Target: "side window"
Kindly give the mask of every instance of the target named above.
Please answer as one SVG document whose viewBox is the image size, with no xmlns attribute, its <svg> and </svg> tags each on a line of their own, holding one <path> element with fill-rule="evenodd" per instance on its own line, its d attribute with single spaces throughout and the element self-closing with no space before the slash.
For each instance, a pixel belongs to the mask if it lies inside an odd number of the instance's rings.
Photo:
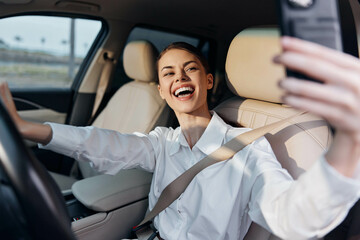
<svg viewBox="0 0 360 240">
<path fill-rule="evenodd" d="M 102 27 L 101 21 L 76 18 L 45 16 L 19 16 L 0 19 L 0 81 L 7 81 L 11 87 L 28 88 L 70 88 L 73 81 L 82 62 L 100 31 Z"/>
<path fill-rule="evenodd" d="M 131 32 L 127 40 L 127 43 L 138 40 L 146 40 L 152 43 L 160 53 L 165 47 L 174 42 L 186 42 L 200 49 L 204 55 L 209 60 L 211 60 L 209 55 L 210 51 L 210 41 L 205 39 L 200 39 L 196 37 L 191 36 L 187 36 L 175 33 L 157 30 L 141 27 L 135 27 Z M 114 85 L 115 88 L 120 86 L 124 83 L 131 80 L 126 75 L 123 68 L 123 64 L 118 64 L 116 71 Z M 122 55 L 118 62 L 122 63 Z M 212 67 L 212 61 L 209 61 L 210 67 Z"/>
</svg>

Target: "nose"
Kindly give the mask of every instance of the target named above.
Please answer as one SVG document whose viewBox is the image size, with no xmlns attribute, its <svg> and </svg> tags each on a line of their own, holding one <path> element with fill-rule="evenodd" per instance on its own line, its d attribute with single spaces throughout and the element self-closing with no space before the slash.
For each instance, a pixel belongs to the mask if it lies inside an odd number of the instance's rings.
<svg viewBox="0 0 360 240">
<path fill-rule="evenodd" d="M 177 74 L 176 79 L 175 77 L 176 82 L 182 81 L 186 81 L 190 79 L 189 78 L 184 70 L 181 71 Z"/>
</svg>

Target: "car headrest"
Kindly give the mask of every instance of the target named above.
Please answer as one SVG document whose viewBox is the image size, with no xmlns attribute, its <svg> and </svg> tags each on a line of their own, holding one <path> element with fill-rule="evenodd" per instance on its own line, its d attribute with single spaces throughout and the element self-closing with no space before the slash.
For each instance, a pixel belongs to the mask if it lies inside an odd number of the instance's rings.
<svg viewBox="0 0 360 240">
<path fill-rule="evenodd" d="M 281 91 L 278 85 L 278 81 L 286 75 L 283 67 L 276 65 L 272 62 L 273 57 L 281 52 L 279 32 L 276 28 L 252 28 L 240 32 L 233 40 L 229 48 L 226 61 L 226 73 L 227 83 L 230 89 L 233 93 L 242 97 L 267 101 L 277 103 L 281 103 Z"/>
<path fill-rule="evenodd" d="M 156 72 L 155 66 L 158 53 L 155 47 L 150 42 L 144 41 L 134 41 L 127 44 L 124 50 L 123 59 L 124 69 L 126 74 L 131 78 L 138 81 L 151 82 L 156 82 Z"/>
</svg>

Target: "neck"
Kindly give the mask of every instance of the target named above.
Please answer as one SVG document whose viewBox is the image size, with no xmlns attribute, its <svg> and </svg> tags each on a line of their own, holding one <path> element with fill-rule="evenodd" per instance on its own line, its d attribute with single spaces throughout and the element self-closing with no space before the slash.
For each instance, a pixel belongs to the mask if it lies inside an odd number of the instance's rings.
<svg viewBox="0 0 360 240">
<path fill-rule="evenodd" d="M 177 118 L 181 127 L 183 133 L 191 149 L 201 137 L 209 123 L 211 119 L 211 116 L 208 109 L 206 107 L 206 110 L 198 111 L 195 113 L 176 113 Z"/>
</svg>

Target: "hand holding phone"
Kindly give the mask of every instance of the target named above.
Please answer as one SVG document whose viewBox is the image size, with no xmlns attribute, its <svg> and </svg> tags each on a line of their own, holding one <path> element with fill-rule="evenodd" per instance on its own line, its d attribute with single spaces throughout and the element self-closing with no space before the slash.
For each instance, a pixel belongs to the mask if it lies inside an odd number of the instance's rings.
<svg viewBox="0 0 360 240">
<path fill-rule="evenodd" d="M 276 0 L 278 3 L 278 13 L 280 21 L 280 27 L 282 35 L 294 37 L 313 42 L 341 51 L 343 50 L 339 14 L 337 0 Z M 317 81 L 301 74 L 288 70 L 287 71 L 287 75 L 293 77 L 315 81 Z"/>
</svg>

